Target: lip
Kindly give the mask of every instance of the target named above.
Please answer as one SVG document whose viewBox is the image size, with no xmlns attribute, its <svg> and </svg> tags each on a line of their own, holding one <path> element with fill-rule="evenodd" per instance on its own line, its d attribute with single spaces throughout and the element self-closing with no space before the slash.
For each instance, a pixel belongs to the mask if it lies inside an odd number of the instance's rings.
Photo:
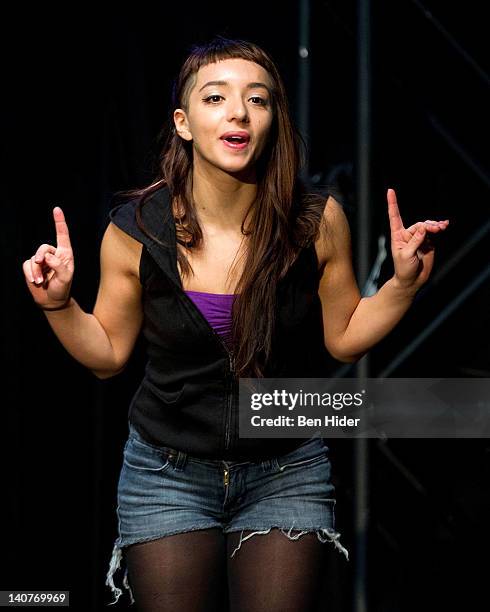
<svg viewBox="0 0 490 612">
<path fill-rule="evenodd" d="M 248 132 L 244 131 L 229 131 L 225 133 L 220 137 L 223 140 L 229 137 L 235 136 L 238 137 L 243 138 L 247 143 L 250 139 L 250 135 Z"/>
<path fill-rule="evenodd" d="M 232 150 L 239 151 L 247 148 L 249 144 L 250 140 L 250 136 L 248 132 L 244 131 L 230 131 L 225 133 L 220 137 L 225 147 Z M 243 142 L 232 142 L 225 139 L 232 136 L 243 138 Z"/>
</svg>

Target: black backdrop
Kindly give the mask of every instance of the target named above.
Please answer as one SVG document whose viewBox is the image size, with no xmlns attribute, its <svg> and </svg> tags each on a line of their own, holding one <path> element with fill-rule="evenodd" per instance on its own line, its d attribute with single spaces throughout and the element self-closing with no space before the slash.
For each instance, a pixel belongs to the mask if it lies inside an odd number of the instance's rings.
<svg viewBox="0 0 490 612">
<path fill-rule="evenodd" d="M 125 374 L 103 382 L 96 379 L 65 352 L 25 289 L 21 265 L 41 243 L 54 241 L 51 207 L 61 205 L 69 224 L 77 266 L 72 292 L 84 310 L 93 308 L 98 284 L 98 250 L 114 191 L 144 185 L 151 180 L 156 137 L 169 112 L 171 82 L 190 44 L 221 34 L 253 40 L 271 52 L 284 76 L 294 116 L 297 111 L 297 2 L 229 5 L 216 3 L 140 3 L 124 8 L 74 3 L 57 6 L 11 7 L 2 24 L 3 92 L 3 197 L 2 216 L 4 392 L 2 406 L 2 508 L 3 520 L 1 589 L 70 589 L 73 609 L 103 610 L 112 597 L 104 583 L 116 530 L 116 485 L 127 428 L 127 408 L 143 369 L 143 347 L 139 343 Z M 438 243 L 435 274 L 488 220 L 488 175 L 485 171 L 487 84 L 481 73 L 423 13 L 415 0 L 373 1 L 373 238 L 387 232 L 386 187 L 396 187 L 403 219 L 408 223 L 429 218 L 451 218 L 450 228 Z M 487 440 L 423 440 L 371 441 L 369 564 L 369 597 L 373 611 L 440 607 L 481 609 L 486 563 L 477 557 L 488 537 L 490 445 Z M 338 180 L 355 239 L 356 185 L 356 2 L 311 0 L 311 56 L 310 170 L 315 183 Z M 489 376 L 488 281 L 466 299 L 392 374 L 398 376 Z M 479 241 L 438 283 L 428 287 L 399 326 L 371 352 L 372 376 L 377 375 L 488 266 L 488 237 Z M 474 0 L 461 5 L 425 0 L 425 5 L 471 58 L 485 68 L 484 8 Z M 337 490 L 337 526 L 354 557 L 352 518 L 355 495 L 352 483 L 352 441 L 330 441 Z M 351 610 L 353 571 L 341 556 L 333 554 L 326 572 L 326 592 L 318 610 Z M 382 270 L 382 281 L 390 276 L 389 261 Z M 126 608 L 126 595 L 115 608 Z M 340 366 L 332 360 L 331 374 Z"/>
</svg>

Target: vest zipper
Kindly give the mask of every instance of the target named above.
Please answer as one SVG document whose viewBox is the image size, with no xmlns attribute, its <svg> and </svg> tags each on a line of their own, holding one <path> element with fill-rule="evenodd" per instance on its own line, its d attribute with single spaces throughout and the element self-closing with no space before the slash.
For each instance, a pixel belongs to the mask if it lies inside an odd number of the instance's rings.
<svg viewBox="0 0 490 612">
<path fill-rule="evenodd" d="M 226 401 L 226 414 L 224 440 L 224 451 L 228 450 L 230 445 L 230 432 L 233 398 L 233 382 L 235 373 L 234 362 L 234 356 L 233 351 L 231 351 L 221 337 L 209 323 L 197 306 L 181 287 L 179 287 L 183 296 L 184 296 L 212 334 L 218 341 L 228 359 L 228 371 L 226 375 L 227 384 L 225 385 Z"/>
<path fill-rule="evenodd" d="M 226 409 L 225 432 L 225 450 L 228 450 L 230 442 L 230 426 L 232 409 L 233 395 L 233 381 L 235 372 L 234 365 L 234 354 L 228 347 L 221 337 L 214 329 L 200 310 L 184 290 L 181 284 L 177 283 L 170 275 L 166 274 L 165 275 L 181 294 L 204 324 L 208 330 L 217 341 L 224 353 L 228 358 L 228 371 L 226 374 L 226 380 L 230 382 L 226 387 L 225 391 L 226 395 Z"/>
<path fill-rule="evenodd" d="M 229 361 L 230 377 L 229 375 L 230 384 L 228 396 L 227 401 L 227 412 L 225 426 L 225 450 L 228 450 L 229 446 L 230 438 L 230 427 L 232 410 L 233 394 L 233 384 L 235 372 L 234 367 L 234 357 L 232 352 L 229 352 Z"/>
</svg>

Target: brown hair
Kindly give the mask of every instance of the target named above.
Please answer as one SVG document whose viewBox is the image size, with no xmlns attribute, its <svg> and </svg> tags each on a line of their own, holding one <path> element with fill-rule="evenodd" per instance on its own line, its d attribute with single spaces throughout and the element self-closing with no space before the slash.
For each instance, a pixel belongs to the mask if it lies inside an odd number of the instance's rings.
<svg viewBox="0 0 490 612">
<path fill-rule="evenodd" d="M 268 142 L 257 164 L 257 195 L 245 217 L 254 208 L 253 220 L 249 231 L 244 230 L 245 218 L 241 227 L 242 233 L 251 236 L 243 273 L 236 288 L 237 296 L 234 301 L 232 331 L 237 375 L 243 377 L 261 377 L 271 353 L 275 319 L 277 281 L 283 278 L 301 250 L 313 242 L 321 228 L 326 229 L 323 216 L 325 197 L 317 194 L 306 194 L 302 183 L 298 177 L 301 161 L 300 137 L 291 123 L 285 89 L 281 78 L 270 56 L 254 43 L 217 37 L 209 43 L 193 47 L 182 67 L 173 87 L 173 108 L 182 108 L 187 111 L 189 94 L 194 84 L 198 70 L 205 65 L 228 59 L 244 59 L 262 66 L 271 78 L 273 118 Z M 177 133 L 170 119 L 168 135 L 159 157 L 157 177 L 150 185 L 142 189 L 123 192 L 126 196 L 141 197 L 136 210 L 136 217 L 139 228 L 156 241 L 144 228 L 141 217 L 141 207 L 152 194 L 164 186 L 168 187 L 173 204 L 178 243 L 189 249 L 199 245 L 202 240 L 202 232 L 197 220 L 192 194 L 192 142 L 185 141 Z M 178 262 L 183 274 L 187 275 L 193 270 L 181 250 L 177 249 Z"/>
</svg>

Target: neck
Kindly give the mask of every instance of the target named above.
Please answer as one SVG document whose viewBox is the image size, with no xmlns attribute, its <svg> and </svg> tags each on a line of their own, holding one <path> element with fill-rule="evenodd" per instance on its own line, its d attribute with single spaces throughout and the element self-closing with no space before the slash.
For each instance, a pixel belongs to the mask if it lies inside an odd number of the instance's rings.
<svg viewBox="0 0 490 612">
<path fill-rule="evenodd" d="M 257 186 L 255 172 L 250 173 L 247 177 L 233 175 L 215 168 L 211 171 L 201 165 L 195 164 L 193 170 L 193 196 L 198 217 L 201 225 L 212 231 L 240 231 L 241 224 L 249 207 L 255 199 L 257 192 Z M 252 218 L 250 213 L 247 222 Z"/>
</svg>

